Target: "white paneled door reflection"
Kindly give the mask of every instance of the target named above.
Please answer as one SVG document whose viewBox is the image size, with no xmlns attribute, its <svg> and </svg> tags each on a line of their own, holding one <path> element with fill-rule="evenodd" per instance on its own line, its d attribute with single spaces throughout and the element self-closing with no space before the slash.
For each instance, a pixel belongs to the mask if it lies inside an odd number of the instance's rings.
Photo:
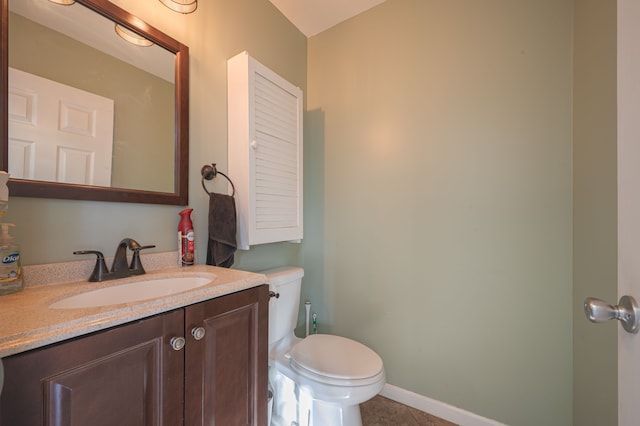
<svg viewBox="0 0 640 426">
<path fill-rule="evenodd" d="M 114 102 L 110 99 L 28 73 L 10 68 L 9 73 L 9 170 L 11 177 L 15 178 L 90 185 L 111 186 L 111 174 L 114 120 Z"/>
</svg>

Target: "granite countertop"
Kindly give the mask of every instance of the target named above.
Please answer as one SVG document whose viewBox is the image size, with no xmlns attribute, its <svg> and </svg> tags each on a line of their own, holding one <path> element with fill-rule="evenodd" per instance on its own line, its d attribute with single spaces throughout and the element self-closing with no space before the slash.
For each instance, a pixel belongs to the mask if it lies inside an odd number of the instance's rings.
<svg viewBox="0 0 640 426">
<path fill-rule="evenodd" d="M 266 277 L 261 274 L 204 265 L 196 265 L 189 267 L 173 267 L 151 271 L 144 275 L 98 283 L 81 280 L 74 280 L 44 285 L 27 286 L 23 291 L 0 297 L 0 358 L 129 322 L 203 301 L 267 283 Z M 195 289 L 158 298 L 129 303 L 125 303 L 99 307 L 71 309 L 56 309 L 49 307 L 52 303 L 71 296 L 100 288 L 156 278 L 183 277 L 194 276 L 211 278 L 211 283 Z"/>
</svg>

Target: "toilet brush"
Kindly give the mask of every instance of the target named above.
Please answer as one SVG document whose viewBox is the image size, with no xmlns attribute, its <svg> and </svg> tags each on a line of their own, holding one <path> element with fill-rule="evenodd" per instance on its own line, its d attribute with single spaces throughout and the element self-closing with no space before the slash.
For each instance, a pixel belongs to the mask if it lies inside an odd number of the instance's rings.
<svg viewBox="0 0 640 426">
<path fill-rule="evenodd" d="M 305 303 L 306 317 L 306 332 L 305 337 L 309 335 L 310 315 L 311 303 L 308 299 Z"/>
</svg>

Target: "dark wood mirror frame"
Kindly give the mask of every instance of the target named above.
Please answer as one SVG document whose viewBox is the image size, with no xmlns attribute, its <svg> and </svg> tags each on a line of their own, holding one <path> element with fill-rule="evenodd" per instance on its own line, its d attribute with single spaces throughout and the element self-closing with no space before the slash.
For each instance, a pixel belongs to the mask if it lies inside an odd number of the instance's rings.
<svg viewBox="0 0 640 426">
<path fill-rule="evenodd" d="M 158 45 L 175 54 L 175 137 L 174 192 L 170 193 L 70 184 L 19 179 L 9 179 L 10 196 L 122 202 L 179 205 L 188 205 L 189 113 L 189 48 L 107 0 L 75 0 L 79 3 L 96 12 L 141 34 Z M 0 0 L 0 99 L 0 169 L 7 171 L 8 167 L 8 0 Z"/>
</svg>

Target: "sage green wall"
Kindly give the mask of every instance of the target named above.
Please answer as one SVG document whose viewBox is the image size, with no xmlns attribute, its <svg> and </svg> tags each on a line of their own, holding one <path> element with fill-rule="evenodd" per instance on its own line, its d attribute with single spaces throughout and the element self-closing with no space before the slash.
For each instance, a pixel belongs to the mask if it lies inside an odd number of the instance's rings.
<svg viewBox="0 0 640 426">
<path fill-rule="evenodd" d="M 303 296 L 313 302 L 323 329 L 358 339 L 374 348 L 385 361 L 388 383 L 513 426 L 572 425 L 572 284 L 571 280 L 572 212 L 572 0 L 486 1 L 391 0 L 308 40 L 307 150 L 317 155 L 322 164 L 311 171 L 314 182 L 305 188 L 316 216 L 322 216 L 322 242 L 308 241 L 324 258 L 322 264 L 305 249 L 304 265 L 307 270 Z"/>
<path fill-rule="evenodd" d="M 268 0 L 200 0 L 196 13 L 183 15 L 171 11 L 158 1 L 140 0 L 113 0 L 113 2 L 184 43 L 190 47 L 190 185 L 189 192 L 190 206 L 196 209 L 193 214 L 199 262 L 204 263 L 206 246 L 208 199 L 200 184 L 200 169 L 203 164 L 215 162 L 221 171 L 227 171 L 226 60 L 245 49 L 263 63 L 306 91 L 306 39 Z M 22 259 L 26 265 L 75 259 L 72 250 L 92 248 L 104 251 L 106 256 L 112 256 L 120 237 L 130 236 L 145 244 L 157 244 L 156 252 L 177 250 L 177 229 L 179 206 L 167 206 L 11 197 L 7 221 L 17 223 L 16 236 L 22 247 Z M 299 264 L 301 245 L 282 243 L 260 247 L 247 252 L 239 252 L 234 267 L 250 270 L 289 264 Z M 222 192 L 226 190 L 225 179 L 219 178 L 207 183 L 210 189 Z"/>
<path fill-rule="evenodd" d="M 573 166 L 574 180 L 573 194 L 574 212 L 573 278 L 574 308 L 573 345 L 574 353 L 574 425 L 596 426 L 617 424 L 617 323 L 595 324 L 588 323 L 584 315 L 582 305 L 586 297 L 596 297 L 612 302 L 617 301 L 617 229 L 616 74 L 616 1 L 575 0 L 574 57 L 574 108 Z"/>
</svg>

